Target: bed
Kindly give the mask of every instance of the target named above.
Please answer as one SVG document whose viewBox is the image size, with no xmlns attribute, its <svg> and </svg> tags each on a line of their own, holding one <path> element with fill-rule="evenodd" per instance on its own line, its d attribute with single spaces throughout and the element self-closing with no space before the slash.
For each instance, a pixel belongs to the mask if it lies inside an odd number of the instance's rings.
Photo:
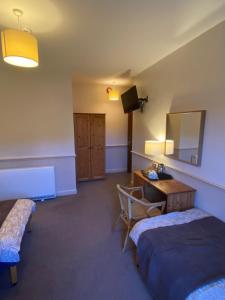
<svg viewBox="0 0 225 300">
<path fill-rule="evenodd" d="M 15 200 L 1 201 L 0 204 L 0 265 L 8 266 L 10 269 L 11 281 L 12 285 L 17 283 L 17 271 L 16 267 L 20 260 L 20 251 L 21 243 L 24 233 L 26 227 L 28 227 L 28 231 L 30 228 L 30 223 L 32 214 L 35 210 L 36 204 L 32 200 L 26 199 L 18 199 L 20 200 Z"/>
<path fill-rule="evenodd" d="M 213 299 L 220 300 L 225 299 L 225 223 L 203 211 L 196 208 L 181 212 L 174 212 L 152 218 L 143 219 L 136 224 L 130 233 L 130 237 L 137 247 L 137 257 L 140 273 L 148 288 L 151 295 L 154 300 L 181 300 L 185 299 L 190 300 L 209 300 Z"/>
</svg>

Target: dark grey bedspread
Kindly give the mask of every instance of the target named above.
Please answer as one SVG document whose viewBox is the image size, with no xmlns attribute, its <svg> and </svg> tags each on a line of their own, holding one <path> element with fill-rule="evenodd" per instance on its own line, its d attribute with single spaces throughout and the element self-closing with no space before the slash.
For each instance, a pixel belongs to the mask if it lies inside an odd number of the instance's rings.
<svg viewBox="0 0 225 300">
<path fill-rule="evenodd" d="M 141 275 L 146 283 L 153 299 L 162 300 L 183 300 L 194 290 L 202 286 L 225 276 L 225 223 L 213 217 L 208 217 L 203 219 L 197 220 L 186 224 L 164 227 L 146 231 L 139 237 L 137 252 Z"/>
</svg>

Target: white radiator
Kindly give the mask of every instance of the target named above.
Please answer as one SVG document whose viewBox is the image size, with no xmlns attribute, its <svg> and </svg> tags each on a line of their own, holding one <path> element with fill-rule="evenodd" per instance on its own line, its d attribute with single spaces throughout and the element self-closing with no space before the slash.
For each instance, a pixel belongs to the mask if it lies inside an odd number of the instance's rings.
<svg viewBox="0 0 225 300">
<path fill-rule="evenodd" d="M 55 187 L 55 176 L 54 167 L 50 166 L 50 167 L 21 168 L 15 169 L 0 169 L 0 200 L 4 200 L 22 198 L 28 198 L 44 200 L 44 199 L 53 198 L 56 196 Z"/>
</svg>

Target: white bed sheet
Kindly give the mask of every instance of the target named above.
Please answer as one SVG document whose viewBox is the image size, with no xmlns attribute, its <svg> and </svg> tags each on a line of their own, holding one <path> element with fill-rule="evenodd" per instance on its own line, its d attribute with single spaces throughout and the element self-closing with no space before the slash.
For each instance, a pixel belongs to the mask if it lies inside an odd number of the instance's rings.
<svg viewBox="0 0 225 300">
<path fill-rule="evenodd" d="M 208 213 L 202 210 L 197 208 L 194 208 L 189 210 L 181 212 L 173 212 L 155 217 L 143 219 L 135 224 L 130 233 L 130 237 L 134 242 L 137 247 L 139 237 L 144 231 L 157 228 L 162 227 L 177 225 L 181 224 L 188 223 L 195 220 L 204 218 L 210 216 Z"/>
<path fill-rule="evenodd" d="M 204 286 L 203 287 L 196 290 L 189 295 L 186 299 L 187 300 L 225 300 L 225 279 L 220 279 L 222 280 L 219 280 Z"/>
</svg>

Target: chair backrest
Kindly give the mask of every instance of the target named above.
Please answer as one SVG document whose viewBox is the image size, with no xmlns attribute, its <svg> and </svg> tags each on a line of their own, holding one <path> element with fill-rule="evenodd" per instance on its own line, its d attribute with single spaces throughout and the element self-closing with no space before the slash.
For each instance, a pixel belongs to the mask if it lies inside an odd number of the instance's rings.
<svg viewBox="0 0 225 300">
<path fill-rule="evenodd" d="M 150 202 L 144 198 L 143 197 L 143 191 L 142 187 L 127 187 L 117 184 L 117 188 L 119 196 L 120 203 L 122 215 L 126 217 L 126 219 L 131 220 L 139 220 L 146 217 L 150 216 L 150 211 L 152 216 L 157 214 L 158 215 L 164 211 L 166 203 L 166 201 L 159 201 L 155 203 Z M 134 192 L 139 191 L 141 190 L 142 198 L 140 199 L 133 196 Z M 153 214 L 151 213 L 155 211 Z"/>
<path fill-rule="evenodd" d="M 131 198 L 135 198 L 131 196 L 124 186 L 117 184 L 117 188 L 120 202 L 121 211 L 123 211 L 123 212 L 128 219 L 132 219 L 132 207 Z"/>
</svg>

